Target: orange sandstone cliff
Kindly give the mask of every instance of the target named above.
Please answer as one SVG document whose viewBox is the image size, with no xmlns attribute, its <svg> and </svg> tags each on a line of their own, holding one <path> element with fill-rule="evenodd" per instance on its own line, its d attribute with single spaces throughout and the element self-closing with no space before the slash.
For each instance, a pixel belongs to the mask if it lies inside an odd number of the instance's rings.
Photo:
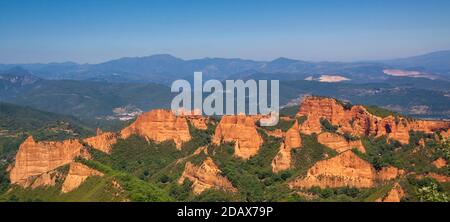
<svg viewBox="0 0 450 222">
<path fill-rule="evenodd" d="M 398 117 L 390 116 L 383 118 L 373 115 L 367 111 L 365 107 L 358 105 L 350 107 L 344 107 L 341 103 L 334 99 L 328 98 L 310 96 L 305 98 L 301 105 L 297 116 L 306 116 L 307 119 L 301 128 L 302 133 L 308 134 L 321 132 L 320 126 L 320 119 L 327 119 L 331 124 L 339 127 L 338 132 L 347 133 L 357 136 L 366 136 L 370 135 L 383 136 L 397 140 L 404 144 L 409 143 L 409 131 L 422 131 L 426 133 L 430 133 L 440 131 L 447 131 L 450 127 L 450 121 L 436 121 L 412 120 L 402 117 Z"/>
<path fill-rule="evenodd" d="M 300 148 L 302 145 L 299 126 L 297 121 L 295 121 L 294 125 L 286 132 L 284 136 L 284 140 L 280 146 L 280 150 L 272 161 L 271 165 L 272 167 L 272 171 L 275 172 L 279 172 L 285 170 L 286 170 L 292 167 L 292 163 L 291 150 L 294 148 Z"/>
<path fill-rule="evenodd" d="M 405 193 L 399 183 L 395 183 L 392 189 L 383 197 L 376 200 L 376 202 L 400 202 L 401 200 L 405 195 Z"/>
<path fill-rule="evenodd" d="M 149 140 L 152 140 L 156 142 L 161 142 L 171 140 L 175 142 L 177 148 L 180 149 L 183 143 L 189 141 L 191 137 L 189 130 L 188 123 L 185 117 L 179 116 L 174 115 L 171 111 L 159 109 L 142 114 L 138 117 L 135 122 L 121 131 L 122 138 L 127 138 L 134 134 L 139 135 Z"/>
<path fill-rule="evenodd" d="M 343 187 L 350 186 L 348 187 L 366 188 L 373 187 L 376 177 L 376 172 L 370 163 L 360 158 L 351 151 L 346 151 L 332 158 L 318 162 L 308 170 L 307 175 L 303 178 L 299 178 L 289 183 L 291 188 L 310 188 L 314 186 L 318 186 L 322 188 L 331 187 L 329 188 Z"/>
<path fill-rule="evenodd" d="M 82 154 L 83 145 L 77 140 L 65 140 L 61 142 L 35 142 L 32 136 L 29 136 L 20 146 L 14 164 L 10 172 L 10 179 L 11 183 L 26 186 L 26 182 L 28 178 L 48 172 L 68 163 L 72 162 L 74 158 Z"/>
<path fill-rule="evenodd" d="M 214 188 L 215 189 L 221 189 L 226 191 L 237 192 L 236 188 L 233 187 L 231 183 L 227 178 L 220 175 L 221 171 L 209 156 L 204 161 L 200 166 L 196 166 L 189 162 L 186 163 L 184 172 L 181 176 L 178 181 L 179 184 L 182 184 L 186 178 L 192 182 L 192 189 L 195 194 L 199 194 L 208 189 Z"/>
<path fill-rule="evenodd" d="M 242 158 L 247 159 L 257 154 L 263 142 L 262 137 L 258 133 L 256 127 L 255 121 L 252 117 L 248 116 L 240 115 L 235 116 L 223 116 L 220 122 L 216 127 L 214 136 L 212 138 L 212 143 L 217 145 L 223 142 L 235 142 L 235 150 L 234 155 Z"/>
<path fill-rule="evenodd" d="M 86 142 L 89 145 L 96 149 L 106 153 L 110 153 L 112 145 L 116 143 L 118 138 L 117 134 L 110 132 L 102 132 L 102 131 L 98 129 L 97 131 L 97 135 L 92 137 L 87 138 L 82 141 Z"/>
<path fill-rule="evenodd" d="M 71 165 L 70 166 L 69 171 L 66 177 L 62 186 L 62 192 L 65 193 L 69 192 L 79 187 L 88 177 L 93 176 L 103 176 L 103 173 L 99 172 L 88 167 L 80 163 L 74 162 L 69 164 Z"/>
<path fill-rule="evenodd" d="M 336 134 L 328 132 L 325 132 L 318 135 L 318 142 L 340 153 L 344 152 L 351 149 L 355 148 L 360 151 L 360 152 L 365 153 L 365 149 L 361 142 L 361 140 L 351 141 L 347 141 L 343 136 Z"/>
</svg>

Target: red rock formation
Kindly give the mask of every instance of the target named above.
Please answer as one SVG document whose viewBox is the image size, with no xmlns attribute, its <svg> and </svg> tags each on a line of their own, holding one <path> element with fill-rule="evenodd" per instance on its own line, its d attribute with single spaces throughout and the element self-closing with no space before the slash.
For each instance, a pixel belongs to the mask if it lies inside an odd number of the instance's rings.
<svg viewBox="0 0 450 222">
<path fill-rule="evenodd" d="M 257 154 L 263 142 L 262 137 L 258 133 L 256 128 L 255 121 L 252 117 L 241 115 L 236 116 L 223 116 L 219 124 L 217 125 L 214 136 L 212 138 L 212 143 L 217 145 L 226 142 L 235 142 L 235 150 L 234 155 L 242 158 L 247 159 Z"/>
<path fill-rule="evenodd" d="M 272 167 L 272 171 L 276 173 L 277 172 L 278 172 L 289 169 L 292 165 L 291 160 L 292 159 L 291 154 L 291 149 L 288 149 L 283 141 L 280 146 L 279 151 L 275 157 L 272 161 L 271 165 Z"/>
<path fill-rule="evenodd" d="M 450 129 L 446 130 L 448 131 L 443 131 L 441 132 L 441 136 L 445 139 L 450 139 Z"/>
<path fill-rule="evenodd" d="M 378 178 L 378 180 L 391 180 L 399 177 L 405 175 L 405 171 L 401 169 L 395 168 L 397 167 L 387 166 L 389 167 L 384 167 L 379 171 L 377 176 Z"/>
<path fill-rule="evenodd" d="M 217 189 L 221 189 L 227 191 L 234 192 L 238 191 L 232 185 L 230 181 L 226 178 L 220 175 L 221 171 L 209 156 L 203 163 L 199 166 L 196 166 L 189 162 L 186 163 L 184 172 L 178 181 L 179 185 L 183 183 L 185 179 L 189 180 L 193 183 L 192 187 L 194 194 L 199 194 L 208 189 L 214 188 Z"/>
<path fill-rule="evenodd" d="M 379 136 L 386 136 L 404 143 L 409 143 L 409 131 L 422 131 L 426 133 L 430 133 L 450 129 L 450 121 L 437 121 L 411 120 L 401 117 L 396 117 L 390 116 L 383 118 L 372 115 L 362 106 L 353 106 L 347 110 L 338 102 L 334 99 L 318 97 L 307 97 L 302 103 L 297 116 L 307 116 L 308 118 L 301 127 L 303 134 L 320 133 L 320 119 L 327 119 L 332 124 L 339 127 L 338 131 L 344 133 L 349 133 L 353 135 L 362 136 L 374 135 Z"/>
<path fill-rule="evenodd" d="M 405 193 L 399 183 L 395 183 L 392 189 L 388 192 L 386 196 L 383 197 L 376 200 L 376 202 L 400 202 L 401 200 L 405 195 Z"/>
<path fill-rule="evenodd" d="M 82 141 L 86 142 L 89 145 L 96 149 L 106 153 L 110 153 L 112 145 L 116 143 L 118 138 L 117 134 L 110 132 L 102 132 L 102 131 L 98 129 L 97 131 L 97 135 L 92 137 L 87 138 Z"/>
<path fill-rule="evenodd" d="M 284 142 L 287 148 L 290 149 L 294 148 L 298 148 L 302 146 L 302 141 L 301 141 L 299 125 L 297 121 L 295 121 L 295 122 L 291 128 L 285 133 Z"/>
<path fill-rule="evenodd" d="M 358 149 L 360 152 L 365 153 L 365 149 L 361 142 L 361 140 L 351 141 L 347 141 L 343 136 L 336 134 L 328 132 L 325 132 L 318 135 L 318 142 L 340 153 L 350 150 L 354 148 Z"/>
<path fill-rule="evenodd" d="M 301 132 L 305 134 L 310 135 L 314 133 L 319 133 L 323 130 L 322 129 L 320 122 L 320 116 L 314 113 L 307 115 L 306 117 L 307 119 L 302 123 L 301 128 Z"/>
<path fill-rule="evenodd" d="M 272 171 L 275 172 L 279 172 L 291 168 L 292 164 L 291 150 L 295 148 L 300 148 L 302 145 L 299 126 L 297 121 L 295 121 L 294 125 L 285 133 L 284 140 L 280 146 L 280 149 L 278 153 L 272 161 L 271 165 L 272 167 Z"/>
<path fill-rule="evenodd" d="M 143 114 L 137 118 L 135 122 L 121 131 L 122 138 L 127 138 L 133 134 L 141 136 L 149 140 L 152 140 L 156 142 L 161 142 L 171 140 L 175 142 L 177 148 L 180 149 L 183 143 L 189 141 L 191 138 L 187 121 L 185 117 L 177 117 L 171 112 L 167 110 L 158 109 Z"/>
<path fill-rule="evenodd" d="M 14 166 L 10 172 L 10 179 L 12 184 L 25 185 L 28 177 L 36 176 L 50 171 L 68 163 L 72 162 L 75 157 L 81 155 L 83 147 L 77 140 L 67 140 L 60 142 L 35 142 L 33 138 L 30 135 L 20 146 L 15 161 Z"/>
<path fill-rule="evenodd" d="M 70 166 L 69 171 L 62 186 L 62 192 L 65 193 L 69 192 L 79 187 L 88 177 L 93 176 L 103 176 L 103 173 L 99 172 L 88 167 L 80 163 L 74 162 L 70 164 Z"/>
<path fill-rule="evenodd" d="M 448 164 L 446 160 L 441 157 L 439 158 L 432 162 L 432 163 L 435 167 L 439 169 L 447 166 Z"/>
<path fill-rule="evenodd" d="M 369 188 L 374 186 L 374 182 L 376 178 L 376 172 L 370 163 L 361 159 L 351 151 L 346 151 L 335 157 L 317 162 L 317 163 L 308 170 L 307 175 L 303 178 L 299 178 L 288 184 L 292 188 L 300 187 L 309 188 L 314 186 L 318 186 L 322 188 L 327 188 L 346 187 Z"/>
<path fill-rule="evenodd" d="M 422 178 L 427 177 L 432 178 L 441 183 L 445 183 L 450 182 L 450 176 L 441 175 L 436 173 L 428 173 L 424 175 L 417 175 L 416 178 L 419 179 L 424 179 Z"/>
<path fill-rule="evenodd" d="M 186 117 L 193 126 L 198 129 L 205 130 L 208 128 L 208 123 L 209 119 L 206 117 L 204 116 L 192 115 L 190 116 L 186 116 Z"/>
<path fill-rule="evenodd" d="M 268 130 L 264 131 L 268 134 L 266 135 L 272 136 L 277 138 L 281 138 L 285 135 L 284 134 L 281 129 L 276 129 L 272 131 Z"/>
</svg>

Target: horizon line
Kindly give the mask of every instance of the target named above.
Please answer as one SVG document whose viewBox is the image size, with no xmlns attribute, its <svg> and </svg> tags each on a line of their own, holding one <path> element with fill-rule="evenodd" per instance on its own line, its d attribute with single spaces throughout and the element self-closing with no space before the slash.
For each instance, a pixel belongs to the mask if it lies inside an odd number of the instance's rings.
<svg viewBox="0 0 450 222">
<path fill-rule="evenodd" d="M 240 57 L 211 57 L 209 56 L 196 58 L 192 58 L 180 57 L 170 53 L 161 53 L 151 54 L 139 56 L 125 56 L 108 59 L 100 62 L 76 62 L 72 60 L 68 60 L 59 62 L 28 62 L 6 63 L 0 62 L 0 65 L 18 65 L 16 66 L 25 65 L 40 65 L 61 64 L 68 63 L 80 65 L 95 65 L 105 63 L 112 61 L 123 59 L 133 59 L 146 58 L 156 56 L 168 56 L 185 61 L 189 61 L 207 59 L 222 59 L 233 60 L 233 59 L 246 61 L 259 62 L 263 63 L 272 62 L 281 59 L 294 60 L 299 62 L 322 63 L 352 63 L 375 62 L 380 62 L 390 60 L 404 59 L 421 56 L 427 55 L 435 53 L 450 52 L 450 49 L 439 50 L 429 51 L 418 54 L 400 57 L 389 58 L 379 59 L 369 59 L 338 61 L 340 60 L 306 60 L 290 57 L 280 56 L 270 60 L 262 60 Z"/>
</svg>

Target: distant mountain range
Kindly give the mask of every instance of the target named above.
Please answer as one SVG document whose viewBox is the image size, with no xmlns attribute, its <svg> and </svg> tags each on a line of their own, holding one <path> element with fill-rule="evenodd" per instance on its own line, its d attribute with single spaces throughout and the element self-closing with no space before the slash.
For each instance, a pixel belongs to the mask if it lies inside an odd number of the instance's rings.
<svg viewBox="0 0 450 222">
<path fill-rule="evenodd" d="M 165 54 L 142 57 L 127 57 L 96 64 L 79 64 L 70 62 L 62 63 L 34 64 L 0 64 L 0 73 L 15 67 L 21 67 L 28 70 L 36 76 L 45 79 L 61 79 L 115 82 L 151 82 L 169 85 L 175 79 L 190 79 L 194 71 L 203 71 L 205 79 L 216 79 L 239 78 L 244 79 L 257 78 L 288 80 L 302 80 L 309 77 L 315 78 L 321 75 L 330 75 L 348 78 L 350 81 L 362 83 L 367 82 L 382 81 L 390 76 L 383 70 L 390 69 L 399 69 L 408 75 L 407 71 L 423 73 L 422 77 L 433 76 L 433 78 L 450 79 L 450 51 L 441 51 L 424 55 L 400 59 L 378 61 L 356 62 L 312 62 L 283 58 L 279 58 L 272 61 L 258 61 L 239 59 L 209 58 L 185 60 Z"/>
</svg>

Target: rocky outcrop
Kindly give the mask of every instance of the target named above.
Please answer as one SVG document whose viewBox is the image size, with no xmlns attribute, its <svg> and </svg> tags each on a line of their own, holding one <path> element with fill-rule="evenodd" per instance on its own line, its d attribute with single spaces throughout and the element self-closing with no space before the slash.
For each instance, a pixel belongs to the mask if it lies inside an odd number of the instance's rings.
<svg viewBox="0 0 450 222">
<path fill-rule="evenodd" d="M 291 149 L 287 148 L 284 142 L 280 145 L 279 151 L 272 161 L 271 165 L 272 167 L 272 171 L 276 173 L 285 170 L 290 169 L 292 166 L 292 162 Z"/>
<path fill-rule="evenodd" d="M 272 131 L 268 130 L 265 131 L 267 135 L 272 136 L 276 138 L 282 138 L 284 135 L 283 131 L 280 129 L 276 129 Z"/>
<path fill-rule="evenodd" d="M 399 183 L 395 183 L 391 190 L 383 197 L 376 200 L 376 202 L 400 202 L 401 200 L 405 195 L 405 193 Z"/>
<path fill-rule="evenodd" d="M 179 179 L 177 183 L 181 184 L 187 179 L 192 182 L 192 188 L 194 194 L 199 194 L 208 189 L 214 188 L 215 189 L 219 189 L 232 192 L 237 192 L 236 188 L 233 187 L 231 183 L 227 178 L 220 175 L 221 171 L 220 170 L 210 157 L 207 157 L 200 166 L 196 166 L 189 162 L 186 163 L 184 172 Z"/>
<path fill-rule="evenodd" d="M 241 158 L 248 159 L 253 156 L 257 154 L 263 142 L 262 137 L 258 133 L 256 128 L 255 121 L 252 117 L 248 116 L 240 115 L 235 116 L 223 116 L 220 122 L 216 127 L 214 136 L 212 138 L 212 143 L 218 145 L 224 142 L 235 142 L 235 148 L 234 155 Z"/>
<path fill-rule="evenodd" d="M 103 173 L 99 172 L 88 167 L 80 163 L 74 162 L 70 164 L 70 166 L 69 171 L 66 177 L 62 186 L 62 192 L 65 193 L 69 192 L 79 187 L 88 177 L 93 176 L 103 176 Z"/>
<path fill-rule="evenodd" d="M 186 117 L 189 121 L 195 128 L 203 130 L 207 130 L 208 126 L 208 123 L 209 119 L 207 117 L 203 116 L 195 115 L 191 115 Z"/>
<path fill-rule="evenodd" d="M 450 139 L 450 129 L 446 130 L 448 131 L 443 131 L 441 132 L 441 136 L 445 139 Z"/>
<path fill-rule="evenodd" d="M 389 166 L 387 167 L 383 167 L 377 174 L 378 180 L 384 181 L 387 180 L 391 180 L 399 177 L 405 175 L 406 172 L 404 170 L 396 168 L 396 167 Z"/>
<path fill-rule="evenodd" d="M 356 149 L 363 153 L 365 153 L 365 149 L 360 140 L 351 141 L 347 141 L 343 136 L 333 133 L 328 132 L 324 132 L 324 133 L 319 134 L 317 138 L 319 143 L 328 147 L 334 150 L 339 153 L 341 153 L 355 148 Z"/>
<path fill-rule="evenodd" d="M 27 179 L 33 176 L 37 176 L 55 169 L 61 166 L 72 162 L 74 158 L 82 154 L 83 146 L 78 140 L 65 140 L 61 142 L 35 142 L 32 136 L 30 136 L 20 145 L 15 161 L 14 165 L 10 172 L 10 179 L 11 183 L 26 186 Z"/>
<path fill-rule="evenodd" d="M 132 135 L 140 135 L 148 140 L 152 140 L 156 142 L 160 142 L 167 141 L 171 140 L 175 142 L 177 148 L 180 149 L 183 143 L 189 141 L 191 137 L 189 130 L 188 123 L 185 117 L 181 116 L 175 116 L 172 112 L 167 110 L 157 109 L 143 114 L 137 118 L 135 122 L 121 131 L 122 138 L 127 138 Z"/>
<path fill-rule="evenodd" d="M 315 113 L 312 113 L 306 116 L 306 120 L 302 123 L 301 128 L 301 132 L 305 134 L 310 135 L 314 133 L 319 133 L 323 130 L 322 129 L 320 121 L 320 116 Z"/>
<path fill-rule="evenodd" d="M 286 146 L 286 148 L 290 149 L 294 148 L 298 148 L 302 146 L 302 143 L 300 135 L 299 126 L 298 122 L 296 120 L 293 125 L 285 134 L 284 138 L 284 142 Z"/>
<path fill-rule="evenodd" d="M 448 164 L 446 160 L 441 157 L 439 158 L 432 162 L 432 163 L 435 167 L 439 169 L 447 166 Z"/>
<path fill-rule="evenodd" d="M 446 183 L 450 182 L 450 176 L 442 175 L 435 173 L 428 173 L 427 176 L 432 178 L 441 183 Z"/>
<path fill-rule="evenodd" d="M 89 145 L 96 149 L 106 153 L 110 153 L 111 151 L 112 145 L 116 143 L 118 138 L 117 134 L 110 132 L 103 132 L 99 129 L 97 129 L 97 135 L 92 137 L 87 138 L 82 141 L 86 142 Z"/>
<path fill-rule="evenodd" d="M 306 116 L 307 119 L 301 128 L 303 133 L 308 134 L 320 132 L 320 119 L 327 119 L 331 124 L 339 127 L 338 131 L 342 133 L 347 133 L 358 136 L 367 136 L 371 135 L 382 136 L 397 140 L 404 144 L 409 143 L 409 131 L 422 131 L 426 133 L 431 133 L 450 129 L 450 121 L 435 121 L 413 120 L 398 116 L 390 116 L 383 118 L 373 115 L 367 111 L 367 109 L 362 106 L 357 105 L 349 107 L 344 105 L 336 100 L 331 98 L 315 97 L 310 96 L 304 99 L 296 116 Z"/>
<path fill-rule="evenodd" d="M 297 121 L 295 121 L 294 125 L 286 132 L 284 136 L 284 140 L 280 146 L 279 152 L 277 154 L 274 159 L 273 159 L 271 164 L 273 173 L 274 172 L 278 172 L 289 169 L 292 165 L 292 161 L 291 150 L 295 148 L 300 148 L 302 145 L 302 143 L 300 135 L 299 126 Z"/>
<path fill-rule="evenodd" d="M 316 186 L 323 188 L 327 188 L 346 187 L 346 186 L 360 188 L 368 188 L 373 187 L 376 177 L 376 172 L 370 163 L 360 158 L 351 151 L 346 151 L 335 157 L 317 162 L 317 163 L 308 170 L 307 175 L 303 178 L 299 178 L 288 184 L 292 188 L 309 188 Z"/>
</svg>

